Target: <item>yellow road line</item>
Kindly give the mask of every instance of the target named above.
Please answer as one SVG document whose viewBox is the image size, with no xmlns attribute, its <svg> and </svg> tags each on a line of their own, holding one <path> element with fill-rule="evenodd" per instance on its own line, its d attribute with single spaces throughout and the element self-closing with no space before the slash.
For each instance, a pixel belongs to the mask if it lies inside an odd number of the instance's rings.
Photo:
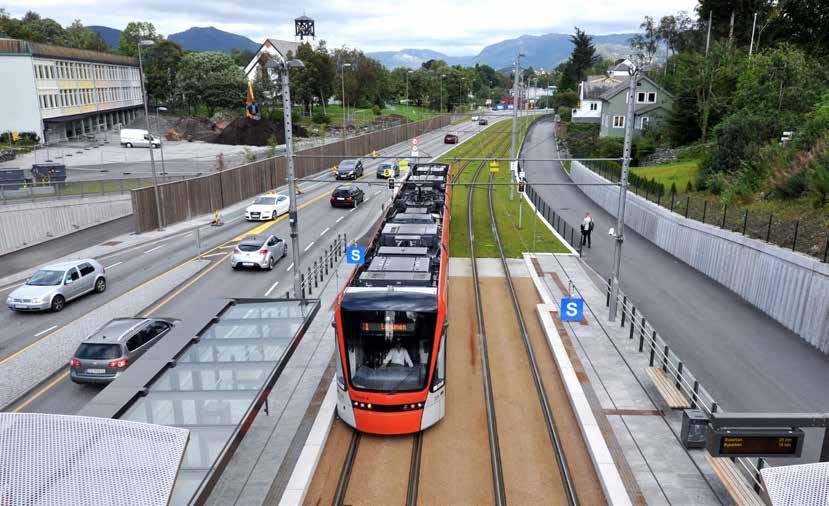
<svg viewBox="0 0 829 506">
<path fill-rule="evenodd" d="M 44 393 L 68 377 L 70 373 L 69 371 L 66 371 L 41 389 L 35 393 L 19 406 L 15 408 L 12 412 L 17 413 L 25 408 Z"/>
<path fill-rule="evenodd" d="M 184 285 L 168 296 L 156 305 L 144 313 L 144 317 L 148 317 L 154 313 L 159 309 L 186 289 L 193 285 L 197 281 L 203 277 L 208 273 L 220 265 L 224 265 L 222 261 L 230 255 L 230 253 L 225 253 L 223 258 L 213 262 L 213 265 L 204 270 Z"/>
</svg>

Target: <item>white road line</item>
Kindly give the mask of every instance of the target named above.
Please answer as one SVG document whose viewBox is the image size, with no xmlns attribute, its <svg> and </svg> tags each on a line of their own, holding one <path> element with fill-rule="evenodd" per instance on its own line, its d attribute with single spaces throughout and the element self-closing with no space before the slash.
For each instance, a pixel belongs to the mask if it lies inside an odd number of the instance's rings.
<svg viewBox="0 0 829 506">
<path fill-rule="evenodd" d="M 327 228 L 320 233 L 320 236 L 322 236 L 326 234 L 330 229 L 330 228 L 331 227 Z"/>
<path fill-rule="evenodd" d="M 353 208 L 350 210 L 349 209 L 349 213 L 350 213 L 354 212 L 357 208 L 355 207 Z"/>
<path fill-rule="evenodd" d="M 378 195 L 382 190 L 377 190 L 379 191 L 374 192 L 374 195 Z"/>
<path fill-rule="evenodd" d="M 21 286 L 26 283 L 20 283 L 12 285 L 0 289 L 0 291 L 12 290 L 13 289 Z"/>
<path fill-rule="evenodd" d="M 291 271 L 294 266 L 294 263 L 291 263 L 286 270 L 286 272 L 287 272 Z"/>
<path fill-rule="evenodd" d="M 40 332 L 35 334 L 34 337 L 38 337 L 52 330 L 57 328 L 57 325 L 54 325 Z"/>
<path fill-rule="evenodd" d="M 157 250 L 165 246 L 163 245 L 161 245 L 146 251 L 143 253 L 147 254 Z"/>
<path fill-rule="evenodd" d="M 314 244 L 313 240 L 312 242 L 307 245 L 304 249 L 305 252 L 307 252 Z"/>
<path fill-rule="evenodd" d="M 183 238 L 186 238 L 191 236 L 194 234 L 191 232 L 185 235 L 181 237 Z"/>
<path fill-rule="evenodd" d="M 226 224 L 230 224 L 240 220 L 244 217 L 243 216 L 239 216 L 226 221 L 225 222 Z"/>
<path fill-rule="evenodd" d="M 338 223 L 344 219 L 344 216 L 342 216 L 338 218 L 335 223 Z"/>
<path fill-rule="evenodd" d="M 110 269 L 122 264 L 123 262 L 124 261 L 120 261 L 108 266 L 105 266 L 105 269 Z"/>
<path fill-rule="evenodd" d="M 279 285 L 279 281 L 277 281 L 265 292 L 264 296 L 266 297 L 269 296 L 274 289 Z"/>
</svg>

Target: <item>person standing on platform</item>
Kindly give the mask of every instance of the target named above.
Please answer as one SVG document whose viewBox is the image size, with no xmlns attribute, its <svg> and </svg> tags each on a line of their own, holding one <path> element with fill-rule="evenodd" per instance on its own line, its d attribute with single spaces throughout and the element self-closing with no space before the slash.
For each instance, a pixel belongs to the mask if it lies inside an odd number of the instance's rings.
<svg viewBox="0 0 829 506">
<path fill-rule="evenodd" d="M 587 212 L 580 226 L 581 232 L 581 245 L 583 246 L 586 244 L 589 249 L 591 246 L 591 234 L 594 228 L 595 224 L 591 217 L 589 212 Z"/>
</svg>

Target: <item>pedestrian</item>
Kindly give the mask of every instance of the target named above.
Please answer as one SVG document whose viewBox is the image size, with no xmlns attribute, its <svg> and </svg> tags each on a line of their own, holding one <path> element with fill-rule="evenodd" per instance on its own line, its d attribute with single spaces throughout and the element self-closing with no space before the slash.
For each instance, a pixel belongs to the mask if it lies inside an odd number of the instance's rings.
<svg viewBox="0 0 829 506">
<path fill-rule="evenodd" d="M 587 212 L 580 226 L 581 232 L 581 245 L 583 246 L 586 244 L 588 248 L 591 248 L 591 234 L 594 228 L 595 224 L 591 217 L 589 212 Z"/>
</svg>

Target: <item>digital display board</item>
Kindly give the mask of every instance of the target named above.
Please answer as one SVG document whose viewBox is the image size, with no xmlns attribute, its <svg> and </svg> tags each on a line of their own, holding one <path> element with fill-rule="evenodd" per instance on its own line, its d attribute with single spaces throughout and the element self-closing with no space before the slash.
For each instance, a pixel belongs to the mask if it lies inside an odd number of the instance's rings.
<svg viewBox="0 0 829 506">
<path fill-rule="evenodd" d="M 374 322 L 365 322 L 361 324 L 362 331 L 368 333 L 384 333 L 388 331 L 403 334 L 413 334 L 415 331 L 415 323 L 396 323 Z"/>
<path fill-rule="evenodd" d="M 706 447 L 711 455 L 717 457 L 799 457 L 802 449 L 804 434 L 802 430 L 785 428 L 774 429 L 726 428 L 714 429 L 709 427 L 706 437 Z"/>
</svg>

